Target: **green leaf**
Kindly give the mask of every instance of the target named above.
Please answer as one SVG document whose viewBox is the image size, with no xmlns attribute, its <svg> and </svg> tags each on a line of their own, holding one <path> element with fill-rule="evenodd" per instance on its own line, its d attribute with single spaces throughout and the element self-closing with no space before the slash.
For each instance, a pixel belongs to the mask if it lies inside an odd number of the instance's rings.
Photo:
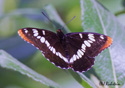
<svg viewBox="0 0 125 88">
<path fill-rule="evenodd" d="M 125 36 L 124 38 L 125 32 L 124 27 L 118 22 L 115 16 L 108 11 L 104 9 L 101 5 L 94 0 L 81 0 L 81 6 L 82 22 L 82 26 L 84 30 L 84 31 L 88 31 L 101 33 L 109 36 L 113 39 L 113 43 L 110 48 L 109 48 L 105 50 L 99 55 L 96 57 L 95 66 L 94 64 L 94 69 L 101 81 L 110 82 L 108 83 L 112 82 L 119 83 L 121 87 L 124 84 L 125 80 L 125 67 L 124 69 L 125 63 Z M 118 87 L 116 84 L 115 86 L 111 86 L 116 88 Z"/>
<path fill-rule="evenodd" d="M 42 75 L 39 74 L 28 67 L 20 62 L 10 55 L 4 51 L 2 50 L 0 50 L 0 66 L 4 68 L 10 69 L 20 72 L 20 73 L 29 77 L 36 81 L 37 81 L 46 85 L 50 87 L 59 88 L 61 87 L 58 85 L 58 84 L 47 78 Z"/>
<path fill-rule="evenodd" d="M 30 27 L 42 28 L 44 27 L 46 29 L 50 28 L 50 25 L 46 25 L 46 22 L 49 21 L 44 19 L 45 17 L 41 14 L 40 10 L 41 12 L 41 10 L 30 8 L 26 8 L 24 9 L 17 9 L 10 12 L 6 14 L 1 14 L 0 17 L 0 29 L 1 27 L 0 32 L 0 37 L 7 37 L 11 36 L 15 34 L 17 34 L 17 30 L 21 29 L 19 28 Z M 5 25 L 6 23 L 6 27 Z"/>
<path fill-rule="evenodd" d="M 68 70 L 70 73 L 77 81 L 78 82 L 85 88 L 97 88 L 94 83 L 90 82 L 92 81 L 90 80 L 83 74 L 79 72 L 75 72 L 70 69 Z"/>
</svg>

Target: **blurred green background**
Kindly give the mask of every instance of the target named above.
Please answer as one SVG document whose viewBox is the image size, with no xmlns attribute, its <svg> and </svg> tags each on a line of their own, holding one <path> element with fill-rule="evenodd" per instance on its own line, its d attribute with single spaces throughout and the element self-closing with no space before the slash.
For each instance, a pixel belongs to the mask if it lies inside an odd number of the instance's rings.
<svg viewBox="0 0 125 88">
<path fill-rule="evenodd" d="M 78 84 L 72 76 L 65 70 L 58 68 L 45 59 L 42 55 L 41 52 L 31 45 L 25 42 L 18 36 L 17 32 L 20 28 L 29 27 L 34 27 L 51 30 L 53 31 L 54 27 L 53 28 L 52 23 L 47 20 L 41 13 L 41 12 L 44 8 L 46 5 L 50 4 L 55 7 L 60 16 L 64 22 L 65 23 L 66 23 L 73 18 L 72 17 L 76 16 L 76 18 L 74 19 L 69 23 L 67 25 L 71 32 L 82 32 L 83 30 L 81 24 L 81 14 L 80 1 L 78 0 L 28 0 L 0 0 L 0 49 L 2 49 L 6 51 L 14 57 L 34 70 L 39 73 L 62 85 L 66 88 L 76 88 L 82 88 L 80 84 Z M 43 85 L 40 83 L 35 81 L 30 78 L 12 70 L 4 69 L 0 67 L 0 88 L 49 88 L 43 84 Z M 98 0 L 103 6 L 117 16 L 118 19 L 121 24 L 125 25 L 125 13 L 124 9 L 125 5 L 125 0 Z M 54 33 L 56 30 L 55 28 Z"/>
</svg>

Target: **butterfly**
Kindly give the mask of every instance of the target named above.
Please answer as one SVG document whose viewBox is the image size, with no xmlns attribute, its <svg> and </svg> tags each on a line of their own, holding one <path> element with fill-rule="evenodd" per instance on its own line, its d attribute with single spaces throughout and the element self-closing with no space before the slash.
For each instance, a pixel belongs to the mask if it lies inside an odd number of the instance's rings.
<svg viewBox="0 0 125 88">
<path fill-rule="evenodd" d="M 44 57 L 52 63 L 59 67 L 63 69 L 68 69 L 70 68 L 74 70 L 75 71 L 80 72 L 84 72 L 90 69 L 94 64 L 95 60 L 95 56 L 96 56 L 102 51 L 106 48 L 110 46 L 112 43 L 112 38 L 108 36 L 102 34 L 90 32 L 80 32 L 70 33 L 64 34 L 60 28 L 59 30 L 58 28 L 57 33 L 52 32 L 48 30 L 35 28 L 23 28 L 18 31 L 18 34 L 26 41 L 30 43 L 41 51 Z"/>
</svg>

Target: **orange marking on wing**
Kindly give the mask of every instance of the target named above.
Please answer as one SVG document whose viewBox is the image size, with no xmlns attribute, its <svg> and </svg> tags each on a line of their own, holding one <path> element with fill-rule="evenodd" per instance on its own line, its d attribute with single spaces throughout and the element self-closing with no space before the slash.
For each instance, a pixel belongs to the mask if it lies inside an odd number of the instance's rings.
<svg viewBox="0 0 125 88">
<path fill-rule="evenodd" d="M 100 50 L 101 51 L 108 47 L 112 44 L 112 38 L 108 36 L 107 35 L 107 40 L 105 44 L 104 45 Z"/>
<path fill-rule="evenodd" d="M 28 39 L 24 34 L 22 31 L 22 29 L 20 29 L 19 31 L 18 29 L 18 34 L 26 41 L 30 43 L 34 43 Z"/>
</svg>

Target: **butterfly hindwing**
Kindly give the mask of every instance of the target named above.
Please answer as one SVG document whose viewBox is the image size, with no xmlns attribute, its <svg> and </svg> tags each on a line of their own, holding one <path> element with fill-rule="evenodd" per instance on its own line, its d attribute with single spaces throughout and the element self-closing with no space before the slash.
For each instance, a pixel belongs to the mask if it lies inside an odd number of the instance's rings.
<svg viewBox="0 0 125 88">
<path fill-rule="evenodd" d="M 92 57 L 88 57 L 87 55 L 82 56 L 80 59 L 78 59 L 72 63 L 72 68 L 74 71 L 83 72 L 87 71 L 88 70 L 94 65 L 95 60 L 96 59 Z"/>
</svg>

